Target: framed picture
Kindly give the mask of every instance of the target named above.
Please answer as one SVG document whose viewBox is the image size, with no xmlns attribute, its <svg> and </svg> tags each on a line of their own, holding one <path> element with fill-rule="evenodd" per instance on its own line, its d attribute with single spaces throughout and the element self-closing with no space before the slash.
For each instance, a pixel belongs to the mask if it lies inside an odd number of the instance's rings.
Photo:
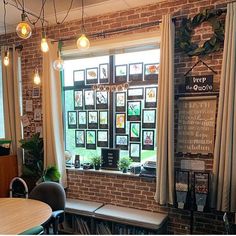
<svg viewBox="0 0 236 236">
<path fill-rule="evenodd" d="M 156 108 L 157 106 L 157 87 L 146 87 L 145 90 L 145 108 Z"/>
<path fill-rule="evenodd" d="M 32 94 L 32 98 L 40 98 L 40 87 L 33 87 Z"/>
<path fill-rule="evenodd" d="M 83 90 L 74 90 L 74 109 L 76 110 L 83 109 Z"/>
<path fill-rule="evenodd" d="M 74 70 L 73 72 L 73 76 L 74 86 L 79 86 L 77 85 L 81 86 L 79 85 L 84 85 L 85 79 L 85 70 Z"/>
<path fill-rule="evenodd" d="M 142 130 L 142 149 L 145 150 L 154 150 L 154 130 Z"/>
<path fill-rule="evenodd" d="M 124 92 L 116 92 L 115 99 L 115 108 L 116 112 L 125 112 L 126 108 L 126 93 Z"/>
<path fill-rule="evenodd" d="M 75 130 L 75 146 L 78 147 L 85 147 L 85 131 L 83 130 Z"/>
<path fill-rule="evenodd" d="M 96 131 L 94 130 L 86 130 L 86 149 L 96 149 Z"/>
<path fill-rule="evenodd" d="M 120 148 L 122 150 L 128 150 L 128 135 L 116 135 L 115 140 L 115 144 L 116 148 Z"/>
<path fill-rule="evenodd" d="M 128 101 L 127 104 L 127 120 L 130 121 L 140 121 L 141 119 L 141 101 Z"/>
<path fill-rule="evenodd" d="M 81 129 L 86 129 L 87 127 L 87 112 L 85 111 L 78 111 L 78 128 Z"/>
<path fill-rule="evenodd" d="M 125 133 L 126 131 L 126 125 L 125 127 L 126 121 L 126 114 L 124 113 L 116 113 L 115 116 L 115 129 L 116 133 Z"/>
<path fill-rule="evenodd" d="M 142 120 L 142 128 L 155 128 L 156 126 L 156 109 L 143 109 Z"/>
<path fill-rule="evenodd" d="M 131 159 L 135 162 L 140 162 L 141 154 L 141 144 L 139 143 L 130 143 L 129 155 Z"/>
<path fill-rule="evenodd" d="M 92 68 L 90 68 L 86 69 L 86 84 L 97 84 L 98 82 L 98 68 L 96 67 Z"/>
<path fill-rule="evenodd" d="M 143 90 L 144 92 L 143 88 L 129 88 L 127 91 L 127 98 L 128 100 L 137 99 L 143 99 Z"/>
<path fill-rule="evenodd" d="M 91 129 L 97 129 L 98 127 L 98 111 L 88 111 L 88 128 Z"/>
<path fill-rule="evenodd" d="M 124 65 L 119 65 L 115 66 L 115 82 L 118 83 L 116 82 L 120 83 L 127 82 L 127 66 L 126 64 Z"/>
<path fill-rule="evenodd" d="M 129 81 L 142 81 L 143 79 L 143 63 L 131 63 L 133 64 L 129 64 Z"/>
<path fill-rule="evenodd" d="M 109 81 L 109 64 L 107 63 L 103 64 L 99 64 L 99 82 L 100 84 L 104 83 L 108 83 Z"/>
<path fill-rule="evenodd" d="M 108 109 L 108 92 L 104 91 L 97 91 L 96 94 L 96 109 Z"/>
<path fill-rule="evenodd" d="M 69 111 L 67 112 L 68 124 L 68 128 L 71 129 L 76 129 L 77 127 L 77 112 L 75 111 Z"/>
<path fill-rule="evenodd" d="M 99 111 L 99 129 L 108 129 L 108 111 Z"/>
<path fill-rule="evenodd" d="M 144 67 L 144 80 L 154 80 L 158 81 L 159 67 L 159 63 L 154 63 L 150 64 L 145 64 Z"/>
<path fill-rule="evenodd" d="M 97 133 L 97 146 L 100 147 L 108 147 L 108 130 L 98 130 Z"/>
<path fill-rule="evenodd" d="M 94 95 L 94 91 L 92 90 L 84 90 L 84 101 L 85 109 L 94 109 L 95 107 Z"/>
<path fill-rule="evenodd" d="M 129 129 L 130 141 L 140 141 L 141 131 L 141 126 L 140 122 L 130 122 Z"/>
</svg>

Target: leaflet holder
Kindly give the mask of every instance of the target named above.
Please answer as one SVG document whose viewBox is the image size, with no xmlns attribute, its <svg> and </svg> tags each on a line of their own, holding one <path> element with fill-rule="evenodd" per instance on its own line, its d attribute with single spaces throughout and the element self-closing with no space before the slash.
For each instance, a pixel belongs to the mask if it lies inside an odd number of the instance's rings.
<svg viewBox="0 0 236 236">
<path fill-rule="evenodd" d="M 209 193 L 209 173 L 203 172 L 194 172 L 194 185 L 195 199 L 197 207 L 197 211 L 203 211 L 207 204 L 207 200 Z"/>
<path fill-rule="evenodd" d="M 189 192 L 189 171 L 176 170 L 175 173 L 175 187 L 176 195 L 178 206 L 178 208 L 182 209 L 186 208 L 187 197 Z"/>
</svg>

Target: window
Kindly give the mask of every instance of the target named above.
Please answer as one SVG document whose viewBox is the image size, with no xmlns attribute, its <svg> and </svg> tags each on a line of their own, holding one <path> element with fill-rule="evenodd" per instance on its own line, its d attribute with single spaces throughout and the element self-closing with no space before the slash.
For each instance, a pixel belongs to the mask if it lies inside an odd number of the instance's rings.
<svg viewBox="0 0 236 236">
<path fill-rule="evenodd" d="M 153 49 L 119 54 L 70 60 L 65 60 L 63 84 L 64 123 L 65 143 L 65 149 L 73 153 L 81 156 L 81 162 L 87 162 L 95 154 L 99 154 L 102 147 L 117 148 L 121 149 L 120 156 L 130 156 L 134 162 L 143 162 L 147 160 L 155 160 L 156 156 L 156 139 L 157 93 L 158 87 L 157 82 L 159 67 L 160 49 Z"/>
<path fill-rule="evenodd" d="M 2 73 L 2 64 L 0 60 L 0 139 L 3 138 L 5 138 L 4 120 L 4 116 L 3 101 L 3 88 Z"/>
</svg>

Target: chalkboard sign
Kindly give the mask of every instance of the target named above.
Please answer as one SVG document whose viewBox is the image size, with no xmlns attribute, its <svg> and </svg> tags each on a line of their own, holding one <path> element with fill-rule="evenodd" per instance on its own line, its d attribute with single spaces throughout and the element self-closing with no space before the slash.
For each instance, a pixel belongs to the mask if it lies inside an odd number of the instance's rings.
<svg viewBox="0 0 236 236">
<path fill-rule="evenodd" d="M 102 148 L 101 151 L 101 168 L 104 169 L 109 169 L 118 170 L 118 165 L 120 153 L 120 149 L 104 148 Z"/>
<path fill-rule="evenodd" d="M 216 105 L 216 96 L 203 96 L 199 97 L 189 97 L 179 98 L 178 105 L 179 114 L 178 117 L 178 127 L 177 148 L 177 152 L 183 153 L 202 154 L 208 154 L 213 153 L 214 149 L 214 135 L 215 127 Z"/>
<path fill-rule="evenodd" d="M 188 92 L 209 92 L 213 91 L 213 75 L 204 75 L 200 76 L 189 76 L 185 78 L 185 91 Z"/>
</svg>

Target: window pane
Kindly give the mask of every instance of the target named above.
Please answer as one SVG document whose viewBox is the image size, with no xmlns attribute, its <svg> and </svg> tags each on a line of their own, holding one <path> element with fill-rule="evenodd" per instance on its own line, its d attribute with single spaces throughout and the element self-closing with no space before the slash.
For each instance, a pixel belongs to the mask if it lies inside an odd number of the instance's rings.
<svg viewBox="0 0 236 236">
<path fill-rule="evenodd" d="M 0 138 L 5 138 L 4 122 L 4 115 L 3 111 L 4 113 L 3 106 L 3 92 L 2 77 L 2 64 L 0 60 Z"/>
</svg>

